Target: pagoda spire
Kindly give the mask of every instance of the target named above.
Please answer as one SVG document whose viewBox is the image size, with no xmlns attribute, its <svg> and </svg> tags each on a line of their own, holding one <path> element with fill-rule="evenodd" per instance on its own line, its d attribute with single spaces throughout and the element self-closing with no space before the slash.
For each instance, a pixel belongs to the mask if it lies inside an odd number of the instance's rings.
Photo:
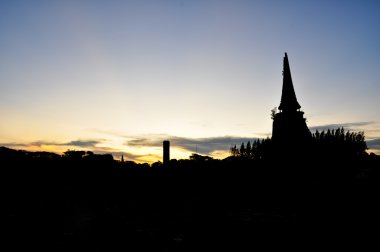
<svg viewBox="0 0 380 252">
<path fill-rule="evenodd" d="M 283 111 L 286 112 L 292 111 L 296 111 L 301 108 L 297 100 L 292 80 L 291 75 L 287 53 L 285 53 L 285 55 L 283 63 L 283 83 L 281 100 L 280 105 L 278 109 Z"/>
<path fill-rule="evenodd" d="M 281 101 L 279 108 L 280 112 L 274 114 L 273 119 L 272 138 L 275 148 L 274 152 L 281 155 L 284 158 L 291 157 L 300 152 L 308 150 L 309 145 L 311 142 L 311 133 L 306 124 L 306 120 L 303 116 L 305 113 L 299 110 L 301 107 L 297 101 L 292 81 L 288 59 L 286 52 L 285 54 L 284 61 L 282 94 Z"/>
</svg>

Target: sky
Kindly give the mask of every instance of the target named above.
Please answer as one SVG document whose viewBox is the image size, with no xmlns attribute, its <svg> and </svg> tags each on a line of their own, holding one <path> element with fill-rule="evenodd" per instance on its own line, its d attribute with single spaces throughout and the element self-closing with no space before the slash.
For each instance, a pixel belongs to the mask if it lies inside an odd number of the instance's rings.
<svg viewBox="0 0 380 252">
<path fill-rule="evenodd" d="M 380 153 L 380 85 L 378 76 L 380 68 L 380 1 L 369 1 L 259 1 L 240 0 L 222 1 L 146 0 L 132 1 L 110 0 L 106 1 L 74 0 L 36 1 L 2 0 L 0 4 L 0 145 L 18 149 L 61 152 L 68 150 L 89 150 L 99 153 L 111 153 L 117 158 L 149 163 L 162 160 L 162 140 L 171 140 L 171 158 L 187 158 L 194 152 L 218 158 L 227 157 L 230 146 L 250 140 L 270 136 L 272 128 L 271 109 L 279 106 L 282 87 L 282 68 L 284 53 L 288 54 L 295 92 L 311 130 L 342 127 L 356 131 L 364 131 L 370 152 Z"/>
</svg>

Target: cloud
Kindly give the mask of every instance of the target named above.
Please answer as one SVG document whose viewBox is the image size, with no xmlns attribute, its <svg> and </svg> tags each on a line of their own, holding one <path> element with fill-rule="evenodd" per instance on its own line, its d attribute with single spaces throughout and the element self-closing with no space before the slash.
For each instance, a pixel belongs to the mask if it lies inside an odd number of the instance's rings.
<svg viewBox="0 0 380 252">
<path fill-rule="evenodd" d="M 70 146 L 85 147 L 93 147 L 97 144 L 103 142 L 99 140 L 74 140 L 76 141 L 71 141 L 60 145 L 62 145 L 66 146 L 66 145 Z"/>
<path fill-rule="evenodd" d="M 20 143 L 16 143 L 12 142 L 10 143 L 0 143 L 0 146 L 5 146 L 10 148 L 13 147 L 26 147 L 30 146 L 30 144 Z"/>
<path fill-rule="evenodd" d="M 223 151 L 228 150 L 233 145 L 239 145 L 243 142 L 253 141 L 258 138 L 237 137 L 227 136 L 220 137 L 200 138 L 192 138 L 180 137 L 165 135 L 151 135 L 147 137 L 136 138 L 127 142 L 127 145 L 131 146 L 150 147 L 158 147 L 162 146 L 162 140 L 168 140 L 171 142 L 171 146 L 175 147 L 179 147 L 188 151 L 193 152 L 197 151 L 199 153 L 208 155 L 216 151 Z"/>
<path fill-rule="evenodd" d="M 104 140 L 75 140 L 71 141 L 63 143 L 52 142 L 46 141 L 38 141 L 32 142 L 29 144 L 26 145 L 28 146 L 32 145 L 33 146 L 37 146 L 41 147 L 42 145 L 57 146 L 73 146 L 87 148 L 96 146 L 96 144 L 100 143 Z"/>
<path fill-rule="evenodd" d="M 371 149 L 375 149 L 380 150 L 380 138 L 374 138 L 376 139 L 367 140 L 366 143 L 367 141 L 367 146 Z"/>
<path fill-rule="evenodd" d="M 316 126 L 313 126 L 309 127 L 310 131 L 314 131 L 318 130 L 320 131 L 330 129 L 330 130 L 333 129 L 341 128 L 342 127 L 346 129 L 354 129 L 359 127 L 361 128 L 375 124 L 375 122 L 354 122 L 350 123 L 346 123 L 332 124 L 328 124 Z"/>
<path fill-rule="evenodd" d="M 97 144 L 101 143 L 105 140 L 72 140 L 74 141 L 64 142 L 64 143 L 45 141 L 36 141 L 28 143 L 17 143 L 13 142 L 9 143 L 0 143 L 0 145 L 10 147 L 22 147 L 20 148 L 27 147 L 34 147 L 51 146 L 73 146 L 83 148 L 95 148 Z"/>
<path fill-rule="evenodd" d="M 118 137 L 129 137 L 125 135 L 125 134 L 115 130 L 105 130 L 94 128 L 89 128 L 88 131 L 94 132 L 100 134 L 109 136 Z"/>
<path fill-rule="evenodd" d="M 217 157 L 228 152 L 231 146 L 235 145 L 239 146 L 242 142 L 247 143 L 248 141 L 252 141 L 258 138 L 238 137 L 228 136 L 204 138 L 190 138 L 173 136 L 161 134 L 153 134 L 137 137 L 129 136 L 130 140 L 126 143 L 129 147 L 156 147 L 161 148 L 163 140 L 170 140 L 172 147 L 176 147 L 189 152 L 196 152 L 201 154 L 214 156 Z M 123 154 L 124 160 L 132 160 L 138 162 L 151 162 L 161 160 L 163 156 L 153 153 L 135 154 L 131 152 L 125 152 L 109 147 L 98 146 L 98 144 L 103 142 L 106 140 L 92 139 L 88 139 L 86 140 L 75 140 L 61 143 L 57 142 L 41 141 L 36 141 L 28 143 L 8 143 L 0 144 L 8 147 L 23 148 L 31 150 L 44 149 L 48 146 L 53 147 L 57 147 L 56 151 L 63 151 L 61 147 L 72 147 L 85 148 L 96 153 L 107 154 L 112 154 L 116 159 L 120 159 Z"/>
</svg>

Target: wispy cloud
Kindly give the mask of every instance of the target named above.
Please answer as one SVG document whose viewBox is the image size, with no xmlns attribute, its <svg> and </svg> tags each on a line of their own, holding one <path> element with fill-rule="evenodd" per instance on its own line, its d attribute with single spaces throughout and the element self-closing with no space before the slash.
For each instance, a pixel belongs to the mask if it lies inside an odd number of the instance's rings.
<svg viewBox="0 0 380 252">
<path fill-rule="evenodd" d="M 72 146 L 84 148 L 94 147 L 98 144 L 104 141 L 105 140 L 75 140 L 71 141 L 62 143 L 46 141 L 35 141 L 28 144 L 21 144 L 23 145 L 17 144 L 13 144 L 16 145 L 20 146 L 24 145 L 28 146 L 33 145 L 31 146 L 36 146 L 40 147 L 44 145 L 55 146 Z"/>
<path fill-rule="evenodd" d="M 100 140 L 96 139 L 98 140 L 75 140 L 67 142 L 59 143 L 60 142 L 42 141 L 36 141 L 28 143 L 18 143 L 14 142 L 8 143 L 0 143 L 0 145 L 10 147 L 30 147 L 55 146 L 79 147 L 82 148 L 92 148 L 96 147 L 96 145 L 103 142 L 105 140 Z"/>
<path fill-rule="evenodd" d="M 63 145 L 75 146 L 82 147 L 93 147 L 102 142 L 104 141 L 102 140 L 74 140 L 76 141 L 72 141 L 62 144 Z"/>
<path fill-rule="evenodd" d="M 123 133 L 119 131 L 113 130 L 105 130 L 94 128 L 89 128 L 88 131 L 93 132 L 97 134 L 105 135 L 109 136 L 118 137 L 129 137 L 127 136 Z"/>
<path fill-rule="evenodd" d="M 309 127 L 310 130 L 313 131 L 319 130 L 320 132 L 321 130 L 334 129 L 341 128 L 342 127 L 346 129 L 352 129 L 363 128 L 377 123 L 375 122 L 350 122 L 352 123 L 347 123 L 329 124 L 313 126 Z"/>
<path fill-rule="evenodd" d="M 165 135 L 151 135 L 149 136 L 141 137 L 130 140 L 126 144 L 130 146 L 151 147 L 157 147 L 162 146 L 162 140 L 170 140 L 172 146 L 181 148 L 191 152 L 197 151 L 199 153 L 208 155 L 215 151 L 228 150 L 233 145 L 239 145 L 243 142 L 253 141 L 257 138 L 238 137 L 226 136 L 221 137 L 199 138 L 190 138 L 173 136 Z"/>
<path fill-rule="evenodd" d="M 14 147 L 23 148 L 21 147 L 26 147 L 30 146 L 30 144 L 20 143 L 11 142 L 7 143 L 0 143 L 0 146 L 5 146 L 10 148 Z"/>
<path fill-rule="evenodd" d="M 375 149 L 380 150 L 380 138 L 374 138 L 376 139 L 367 140 L 367 146 L 371 149 Z"/>
<path fill-rule="evenodd" d="M 123 137 L 129 139 L 125 144 L 128 146 L 125 152 L 123 147 L 119 148 L 114 148 L 102 145 L 108 141 L 105 139 L 82 139 L 63 142 L 36 141 L 28 143 L 18 143 L 14 142 L 8 143 L 0 143 L 0 146 L 6 146 L 11 148 L 31 150 L 41 150 L 63 152 L 68 149 L 73 148 L 83 149 L 92 151 L 98 154 L 109 154 L 113 155 L 115 159 L 120 159 L 122 155 L 125 160 L 132 160 L 139 163 L 148 162 L 154 162 L 162 159 L 161 150 L 163 140 L 170 140 L 172 148 L 176 148 L 188 152 L 196 152 L 201 154 L 208 155 L 218 158 L 222 158 L 227 155 L 231 146 L 235 145 L 240 146 L 241 143 L 255 140 L 258 138 L 229 136 L 197 138 L 183 137 L 174 136 L 163 134 L 152 134 L 140 136 L 129 136 Z M 359 127 L 374 126 L 373 122 L 359 122 L 355 123 L 333 124 L 309 127 L 313 130 L 331 129 L 340 127 L 344 127 L 351 130 Z M 367 140 L 367 145 L 372 152 L 380 153 L 380 136 L 374 135 L 371 139 Z"/>
</svg>

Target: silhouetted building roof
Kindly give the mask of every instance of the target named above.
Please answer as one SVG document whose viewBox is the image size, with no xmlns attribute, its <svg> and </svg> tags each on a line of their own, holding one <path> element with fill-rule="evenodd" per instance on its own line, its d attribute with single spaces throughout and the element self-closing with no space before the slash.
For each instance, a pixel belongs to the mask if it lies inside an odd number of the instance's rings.
<svg viewBox="0 0 380 252">
<path fill-rule="evenodd" d="M 287 54 L 286 52 L 285 54 L 283 66 L 283 83 L 281 100 L 280 105 L 277 109 L 284 111 L 295 111 L 301 108 L 297 100 L 293 85 Z"/>
</svg>

